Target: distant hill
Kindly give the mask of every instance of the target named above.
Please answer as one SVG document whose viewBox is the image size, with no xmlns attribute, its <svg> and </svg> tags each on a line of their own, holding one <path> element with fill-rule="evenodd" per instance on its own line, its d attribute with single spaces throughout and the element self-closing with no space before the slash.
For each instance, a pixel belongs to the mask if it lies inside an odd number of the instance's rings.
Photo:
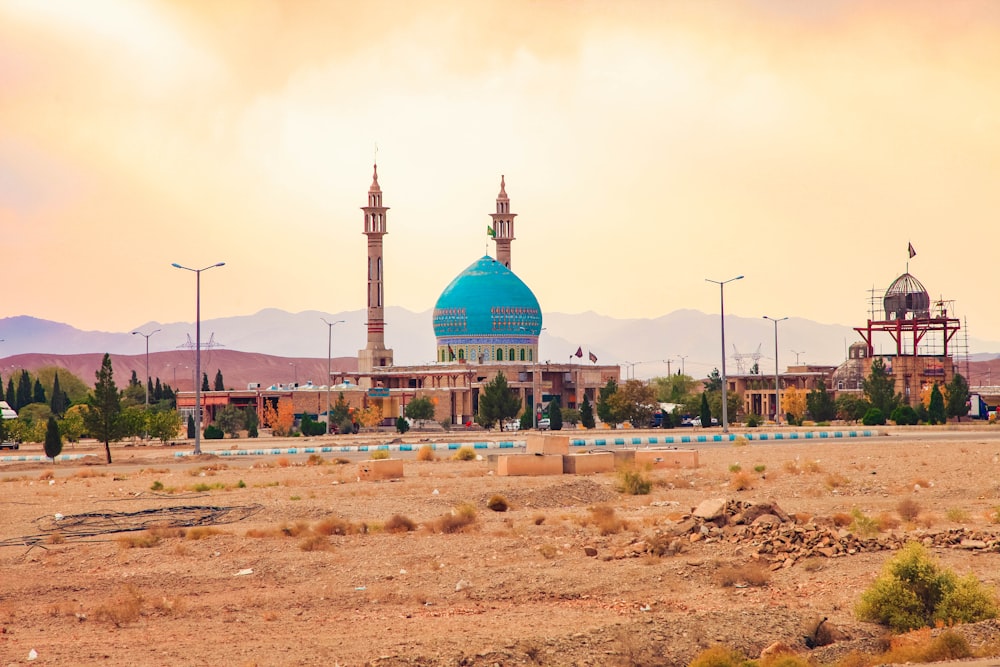
<svg viewBox="0 0 1000 667">
<path fill-rule="evenodd" d="M 317 311 L 294 313 L 267 308 L 253 315 L 202 320 L 203 368 L 212 379 L 222 360 L 233 364 L 233 371 L 222 370 L 227 385 L 245 386 L 246 382 L 293 382 L 297 363 L 299 382 L 323 383 L 330 328 L 322 321 L 344 321 L 332 327 L 332 354 L 339 364 L 356 364 L 357 351 L 366 345 L 365 310 L 328 313 Z M 545 313 L 540 345 L 540 360 L 588 362 L 588 352 L 593 352 L 601 363 L 622 364 L 624 377 L 648 378 L 682 369 L 689 375 L 702 378 L 721 365 L 720 316 L 685 308 L 657 318 L 616 319 L 591 312 L 577 314 Z M 126 332 L 81 331 L 68 325 L 25 316 L 0 318 L 0 378 L 10 374 L 3 369 L 23 365 L 22 355 L 97 356 L 97 364 L 81 363 L 87 370 L 80 377 L 89 383 L 104 351 L 114 355 L 116 378 L 120 376 L 119 365 L 142 376 L 145 359 L 145 337 Z M 837 365 L 846 358 L 848 345 L 861 339 L 852 327 L 791 318 L 778 324 L 780 368 L 799 363 Z M 761 318 L 726 316 L 727 372 L 738 373 L 741 366 L 748 372 L 755 357 L 762 373 L 774 372 L 774 324 Z M 175 369 L 179 385 L 193 362 L 194 323 L 145 322 L 133 328 L 146 334 L 159 329 L 149 339 L 151 374 L 173 382 Z M 386 312 L 386 344 L 393 349 L 397 366 L 433 362 L 435 346 L 431 310 L 415 313 L 399 307 L 387 307 Z M 999 358 L 1000 342 L 967 339 L 972 361 Z M 876 342 L 876 350 L 892 351 L 893 343 L 889 337 Z M 961 350 L 966 341 L 962 331 L 952 341 Z M 252 353 L 246 363 L 228 352 Z M 571 356 L 581 347 L 583 358 Z"/>
</svg>

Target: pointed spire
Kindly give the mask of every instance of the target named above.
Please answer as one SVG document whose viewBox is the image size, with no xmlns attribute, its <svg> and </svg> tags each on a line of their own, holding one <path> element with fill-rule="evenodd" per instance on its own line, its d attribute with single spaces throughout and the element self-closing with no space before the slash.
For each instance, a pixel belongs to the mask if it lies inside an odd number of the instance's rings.
<svg viewBox="0 0 1000 667">
<path fill-rule="evenodd" d="M 501 180 L 500 191 L 497 197 L 498 201 L 501 200 L 505 201 L 509 199 L 505 191 L 505 184 L 504 175 L 502 175 Z"/>
<path fill-rule="evenodd" d="M 375 162 L 373 170 L 373 181 L 370 187 L 369 192 L 380 192 L 380 187 L 378 183 L 377 164 Z"/>
</svg>

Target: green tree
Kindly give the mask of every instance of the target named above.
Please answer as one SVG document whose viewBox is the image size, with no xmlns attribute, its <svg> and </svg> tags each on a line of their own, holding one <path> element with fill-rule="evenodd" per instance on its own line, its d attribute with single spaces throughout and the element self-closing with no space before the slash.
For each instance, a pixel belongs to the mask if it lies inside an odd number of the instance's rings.
<svg viewBox="0 0 1000 667">
<path fill-rule="evenodd" d="M 27 370 L 22 369 L 17 388 L 17 405 L 16 410 L 20 411 L 20 409 L 28 405 L 32 402 L 32 387 L 29 374 Z"/>
<path fill-rule="evenodd" d="M 620 387 L 612 402 L 616 415 L 623 421 L 628 421 L 635 427 L 647 427 L 651 421 L 653 413 L 658 409 L 654 387 L 639 380 L 631 379 Z"/>
<path fill-rule="evenodd" d="M 615 413 L 614 408 L 611 402 L 611 398 L 618 392 L 618 386 L 614 379 L 609 379 L 604 388 L 600 388 L 597 403 L 597 414 L 601 421 L 613 427 L 623 420 Z"/>
<path fill-rule="evenodd" d="M 485 428 L 492 428 L 493 424 L 501 423 L 516 416 L 521 411 L 521 400 L 512 393 L 505 377 L 502 372 L 498 371 L 496 377 L 491 381 L 484 385 L 479 398 L 479 411 L 475 420 Z"/>
<path fill-rule="evenodd" d="M 93 392 L 89 398 L 88 403 L 89 408 L 84 417 L 87 430 L 90 435 L 104 443 L 106 451 L 106 458 L 109 465 L 112 461 L 109 442 L 121 440 L 122 434 L 122 427 L 120 423 L 121 404 L 119 394 L 114 381 L 110 355 L 105 353 L 100 370 L 95 373 L 96 381 Z"/>
<path fill-rule="evenodd" d="M 943 396 L 937 383 L 935 382 L 931 390 L 930 400 L 928 408 L 928 420 L 930 424 L 942 424 L 946 423 L 947 419 L 946 411 Z"/>
<path fill-rule="evenodd" d="M 6 419 L 0 418 L 0 442 L 4 442 L 8 441 L 9 437 L 9 430 Z"/>
<path fill-rule="evenodd" d="M 36 373 L 51 400 L 55 398 L 53 394 L 56 375 L 59 375 L 59 388 L 64 396 L 65 409 L 74 404 L 85 402 L 91 389 L 85 381 L 63 368 L 56 366 L 45 366 L 38 369 Z"/>
<path fill-rule="evenodd" d="M 704 387 L 705 391 L 716 391 L 721 392 L 722 386 L 722 379 L 718 368 L 714 368 L 704 383 Z"/>
<path fill-rule="evenodd" d="M 207 373 L 203 372 L 202 384 L 201 389 L 202 392 L 206 392 L 210 391 L 210 387 L 208 378 Z"/>
<path fill-rule="evenodd" d="M 44 388 L 38 378 L 36 377 L 33 387 L 32 403 L 47 403 L 47 401 Z"/>
<path fill-rule="evenodd" d="M 119 417 L 119 423 L 122 429 L 121 434 L 123 438 L 128 437 L 134 440 L 144 435 L 147 431 L 147 413 L 143 405 L 137 404 L 132 405 L 123 405 Z"/>
<path fill-rule="evenodd" d="M 6 394 L 6 401 L 10 406 L 10 407 L 16 411 L 18 409 L 16 392 L 14 385 L 13 377 L 8 379 Z"/>
<path fill-rule="evenodd" d="M 153 402 L 158 402 L 164 399 L 163 392 L 163 386 L 162 386 L 159 378 L 158 377 L 155 379 L 155 383 L 152 389 L 150 394 Z"/>
<path fill-rule="evenodd" d="M 186 431 L 187 429 L 187 439 L 194 439 L 196 435 L 196 430 L 195 423 L 193 417 L 193 413 L 188 415 Z"/>
<path fill-rule="evenodd" d="M 225 386 L 221 369 L 218 369 L 216 375 L 214 379 L 214 391 L 225 391 Z"/>
<path fill-rule="evenodd" d="M 410 428 L 409 423 L 404 416 L 401 415 L 396 418 L 395 427 L 398 433 L 405 434 Z"/>
<path fill-rule="evenodd" d="M 575 427 L 581 420 L 581 415 L 580 410 L 566 407 L 561 409 L 561 414 L 563 423 L 567 423 Z"/>
<path fill-rule="evenodd" d="M 650 384 L 655 387 L 657 401 L 671 403 L 680 404 L 686 401 L 689 396 L 695 393 L 696 381 L 689 376 L 679 373 L 663 377 L 657 377 L 650 380 Z"/>
<path fill-rule="evenodd" d="M 336 425 L 342 425 L 348 421 L 352 421 L 350 418 L 350 407 L 344 396 L 343 392 L 340 392 L 337 400 L 332 407 L 332 416 L 331 414 L 332 423 Z M 346 432 L 342 430 L 339 432 L 343 433 Z"/>
<path fill-rule="evenodd" d="M 59 422 L 60 432 L 67 441 L 72 442 L 78 442 L 85 432 L 85 424 L 83 415 L 90 408 L 85 404 L 78 404 L 67 409 L 64 416 Z"/>
<path fill-rule="evenodd" d="M 243 410 L 233 405 L 227 405 L 217 412 L 215 420 L 217 426 L 225 433 L 229 434 L 231 438 L 238 438 L 240 430 L 244 428 L 245 424 L 245 414 Z"/>
<path fill-rule="evenodd" d="M 165 410 L 163 411 L 154 411 L 149 414 L 148 430 L 150 438 L 159 439 L 163 444 L 172 439 L 177 438 L 181 430 L 183 421 L 181 415 L 173 410 Z"/>
<path fill-rule="evenodd" d="M 869 376 L 862 381 L 863 391 L 870 406 L 879 409 L 883 415 L 889 415 L 901 402 L 901 397 L 895 393 L 895 381 L 889 373 L 882 358 L 877 356 L 872 362 Z"/>
<path fill-rule="evenodd" d="M 956 417 L 960 422 L 962 417 L 967 415 L 970 409 L 969 398 L 969 386 L 965 378 L 960 373 L 955 373 L 952 378 L 947 387 L 947 415 L 951 417 Z"/>
<path fill-rule="evenodd" d="M 258 438 L 259 434 L 259 418 L 256 411 L 253 407 L 247 407 L 245 410 L 244 420 L 248 434 L 248 438 Z"/>
<path fill-rule="evenodd" d="M 846 393 L 842 393 L 835 399 L 835 404 L 838 417 L 843 420 L 856 422 L 861 419 L 868 409 L 870 407 L 864 399 L 856 394 Z"/>
<path fill-rule="evenodd" d="M 0 401 L 7 401 L 2 380 L 2 376 L 0 376 Z"/>
<path fill-rule="evenodd" d="M 54 376 L 52 392 L 50 403 L 50 407 L 53 413 L 61 417 L 68 406 L 66 403 L 66 396 L 62 391 L 60 386 L 58 372 Z"/>
<path fill-rule="evenodd" d="M 890 419 L 898 425 L 916 425 L 918 422 L 918 416 L 914 408 L 906 404 L 904 404 L 897 407 L 890 416 Z"/>
<path fill-rule="evenodd" d="M 534 422 L 534 413 L 529 409 L 523 410 L 519 419 L 519 429 L 523 431 L 533 428 Z"/>
<path fill-rule="evenodd" d="M 699 413 L 702 426 L 711 426 L 711 413 L 708 400 L 707 392 L 702 392 Z"/>
<path fill-rule="evenodd" d="M 62 452 L 62 439 L 56 419 L 50 415 L 47 421 L 47 426 L 44 444 L 44 451 L 46 456 L 54 461 L 57 456 Z"/>
<path fill-rule="evenodd" d="M 580 416 L 581 424 L 587 429 L 591 429 L 595 428 L 595 423 L 593 407 L 585 393 L 580 409 Z"/>
<path fill-rule="evenodd" d="M 550 430 L 554 431 L 558 431 L 562 430 L 563 423 L 561 403 L 561 400 L 559 396 L 553 396 L 548 405 L 548 409 L 547 413 L 550 421 Z"/>
<path fill-rule="evenodd" d="M 405 412 L 405 416 L 416 422 L 430 420 L 434 419 L 435 413 L 434 405 L 431 399 L 426 397 L 418 397 L 413 399 L 406 405 Z"/>
<path fill-rule="evenodd" d="M 826 388 L 825 381 L 821 379 L 815 389 L 809 392 L 806 398 L 807 409 L 813 420 L 818 421 L 829 421 L 835 419 L 837 414 L 837 410 L 834 398 Z"/>
</svg>

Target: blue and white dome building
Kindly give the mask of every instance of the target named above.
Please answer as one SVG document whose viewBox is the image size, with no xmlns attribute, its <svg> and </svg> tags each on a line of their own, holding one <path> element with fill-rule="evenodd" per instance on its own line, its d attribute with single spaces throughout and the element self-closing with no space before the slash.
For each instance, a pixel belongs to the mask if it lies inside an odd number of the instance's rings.
<svg viewBox="0 0 1000 667">
<path fill-rule="evenodd" d="M 433 312 L 433 325 L 436 338 L 436 358 L 438 362 L 507 363 L 534 363 L 538 358 L 538 340 L 542 327 L 542 313 L 537 300 L 528 286 L 499 259 L 484 256 L 462 271 L 444 290 L 438 299 Z"/>
</svg>

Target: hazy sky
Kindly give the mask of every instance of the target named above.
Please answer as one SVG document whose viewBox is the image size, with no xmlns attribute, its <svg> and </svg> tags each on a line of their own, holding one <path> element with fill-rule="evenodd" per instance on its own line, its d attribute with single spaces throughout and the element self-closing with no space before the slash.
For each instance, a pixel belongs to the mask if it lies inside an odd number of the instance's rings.
<svg viewBox="0 0 1000 667">
<path fill-rule="evenodd" d="M 170 267 L 173 261 L 195 268 L 226 261 L 202 276 L 202 318 L 249 314 L 268 307 L 334 312 L 364 307 L 366 244 L 361 221 L 376 147 L 389 231 L 385 239 L 387 304 L 427 310 L 454 276 L 488 250 L 485 231 L 503 173 L 516 218 L 513 269 L 533 288 L 544 311 L 600 313 L 618 317 L 655 317 L 682 307 L 718 313 L 720 290 L 703 279 L 747 278 L 726 288 L 726 313 L 802 317 L 828 323 L 864 324 L 871 287 L 883 289 L 906 269 L 908 241 L 918 253 L 908 266 L 933 297 L 955 300 L 952 312 L 968 319 L 970 336 L 991 340 L 1000 336 L 996 267 L 1000 202 L 1000 2 L 814 2 L 807 0 L 724 2 L 457 1 L 453 2 L 54 0 L 0 0 L 0 270 L 5 279 L 0 316 L 31 315 L 89 329 L 120 331 L 149 322 L 194 321 L 195 275 Z"/>
</svg>

